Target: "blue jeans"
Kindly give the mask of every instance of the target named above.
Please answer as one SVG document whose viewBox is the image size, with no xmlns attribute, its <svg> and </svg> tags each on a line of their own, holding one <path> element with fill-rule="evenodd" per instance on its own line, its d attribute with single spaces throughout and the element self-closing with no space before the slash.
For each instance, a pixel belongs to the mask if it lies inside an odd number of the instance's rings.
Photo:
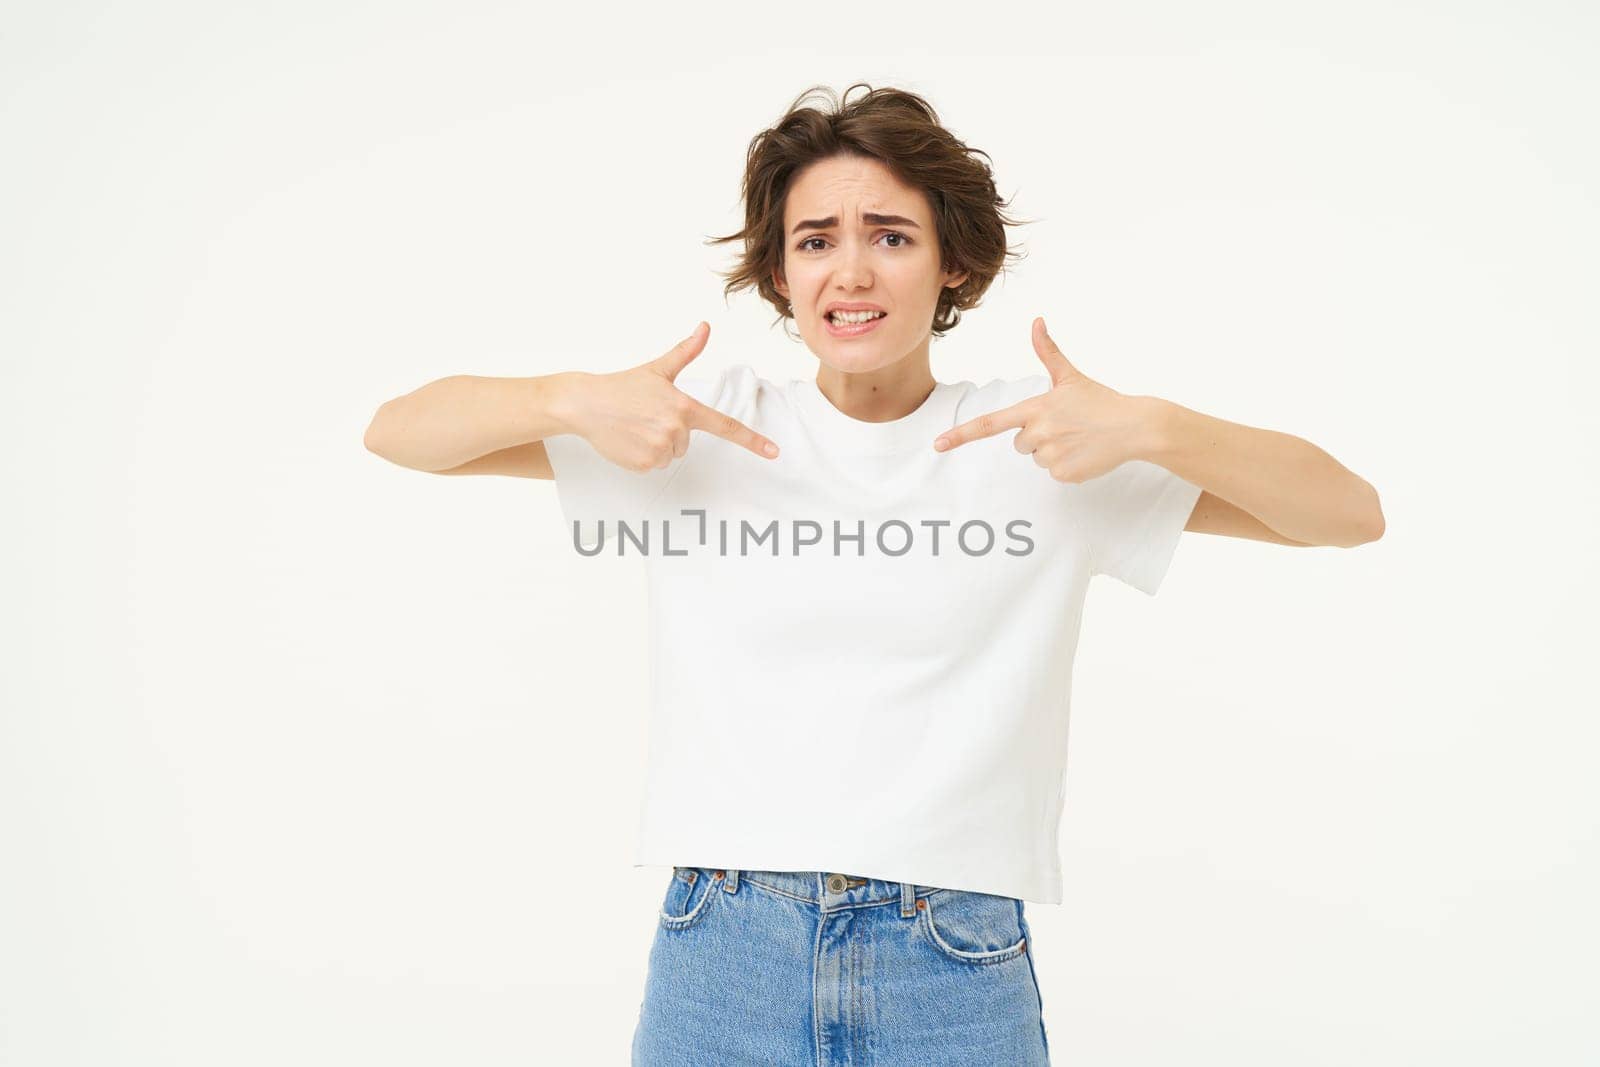
<svg viewBox="0 0 1600 1067">
<path fill-rule="evenodd" d="M 817 871 L 745 871 L 676 866 L 665 891 L 632 1048 L 633 1067 L 899 1067 L 1048 1065 L 1048 1047 L 1021 899 Z"/>
</svg>

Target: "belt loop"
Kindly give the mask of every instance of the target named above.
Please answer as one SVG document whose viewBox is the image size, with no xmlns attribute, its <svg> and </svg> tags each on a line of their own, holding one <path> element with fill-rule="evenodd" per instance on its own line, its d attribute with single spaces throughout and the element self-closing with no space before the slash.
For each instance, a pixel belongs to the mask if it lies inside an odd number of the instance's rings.
<svg viewBox="0 0 1600 1067">
<path fill-rule="evenodd" d="M 915 916 L 915 884 L 907 882 L 901 882 L 901 916 L 907 918 Z"/>
<path fill-rule="evenodd" d="M 723 885 L 724 890 L 729 893 L 736 893 L 738 888 L 739 880 L 739 871 L 735 869 L 727 869 Z"/>
</svg>

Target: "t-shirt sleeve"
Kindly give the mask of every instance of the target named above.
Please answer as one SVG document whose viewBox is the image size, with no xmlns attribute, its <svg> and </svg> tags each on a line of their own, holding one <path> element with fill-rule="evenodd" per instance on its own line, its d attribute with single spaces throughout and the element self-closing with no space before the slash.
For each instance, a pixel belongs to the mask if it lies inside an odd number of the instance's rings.
<svg viewBox="0 0 1600 1067">
<path fill-rule="evenodd" d="M 1153 597 L 1168 571 L 1180 537 L 1202 490 L 1167 469 L 1149 461 L 1131 460 L 1098 477 L 1079 484 L 1079 506 L 1088 543 L 1091 574 L 1107 574 Z"/>
<path fill-rule="evenodd" d="M 631 471 L 606 459 L 585 438 L 576 434 L 557 434 L 543 439 L 554 475 L 562 518 L 570 536 L 575 526 L 578 546 L 590 553 L 614 537 L 619 520 L 638 530 L 659 497 L 693 452 L 698 432 L 691 432 L 690 447 L 666 466 L 642 472 Z M 681 391 L 710 406 L 717 408 L 730 372 L 726 371 L 695 375 L 681 374 L 673 383 Z"/>
</svg>

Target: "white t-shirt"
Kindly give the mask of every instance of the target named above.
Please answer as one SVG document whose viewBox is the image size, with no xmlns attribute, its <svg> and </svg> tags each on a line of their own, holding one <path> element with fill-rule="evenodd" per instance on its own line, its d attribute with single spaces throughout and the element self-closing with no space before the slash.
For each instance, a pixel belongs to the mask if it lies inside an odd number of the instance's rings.
<svg viewBox="0 0 1600 1067">
<path fill-rule="evenodd" d="M 545 440 L 577 567 L 599 552 L 645 559 L 653 688 L 648 764 L 634 865 L 829 871 L 1055 903 L 1063 899 L 1058 837 L 1063 807 L 1072 667 L 1090 576 L 1108 574 L 1153 596 L 1201 490 L 1154 463 L 1133 460 L 1081 485 L 1061 482 L 1013 447 L 1011 430 L 940 453 L 931 446 L 938 432 L 1048 390 L 1048 377 L 939 384 L 917 411 L 897 420 L 870 424 L 843 414 L 810 379 L 768 382 L 744 364 L 720 372 L 680 373 L 677 387 L 776 441 L 781 455 L 770 460 L 702 431 L 669 467 L 640 473 L 612 464 L 577 434 Z"/>
</svg>

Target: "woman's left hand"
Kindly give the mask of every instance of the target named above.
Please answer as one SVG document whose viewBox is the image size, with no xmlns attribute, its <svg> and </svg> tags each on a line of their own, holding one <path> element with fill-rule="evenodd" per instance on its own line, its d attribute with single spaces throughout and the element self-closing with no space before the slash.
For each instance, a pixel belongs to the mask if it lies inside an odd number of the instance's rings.
<svg viewBox="0 0 1600 1067">
<path fill-rule="evenodd" d="M 1032 343 L 1051 380 L 1053 388 L 1004 409 L 979 416 L 942 433 L 935 441 L 935 448 L 943 451 L 1014 428 L 1020 429 L 1012 444 L 1019 453 L 1028 454 L 1057 481 L 1077 483 L 1090 480 L 1142 455 L 1149 437 L 1149 397 L 1127 396 L 1083 374 L 1069 362 L 1049 336 L 1042 317 L 1033 320 Z"/>
</svg>

